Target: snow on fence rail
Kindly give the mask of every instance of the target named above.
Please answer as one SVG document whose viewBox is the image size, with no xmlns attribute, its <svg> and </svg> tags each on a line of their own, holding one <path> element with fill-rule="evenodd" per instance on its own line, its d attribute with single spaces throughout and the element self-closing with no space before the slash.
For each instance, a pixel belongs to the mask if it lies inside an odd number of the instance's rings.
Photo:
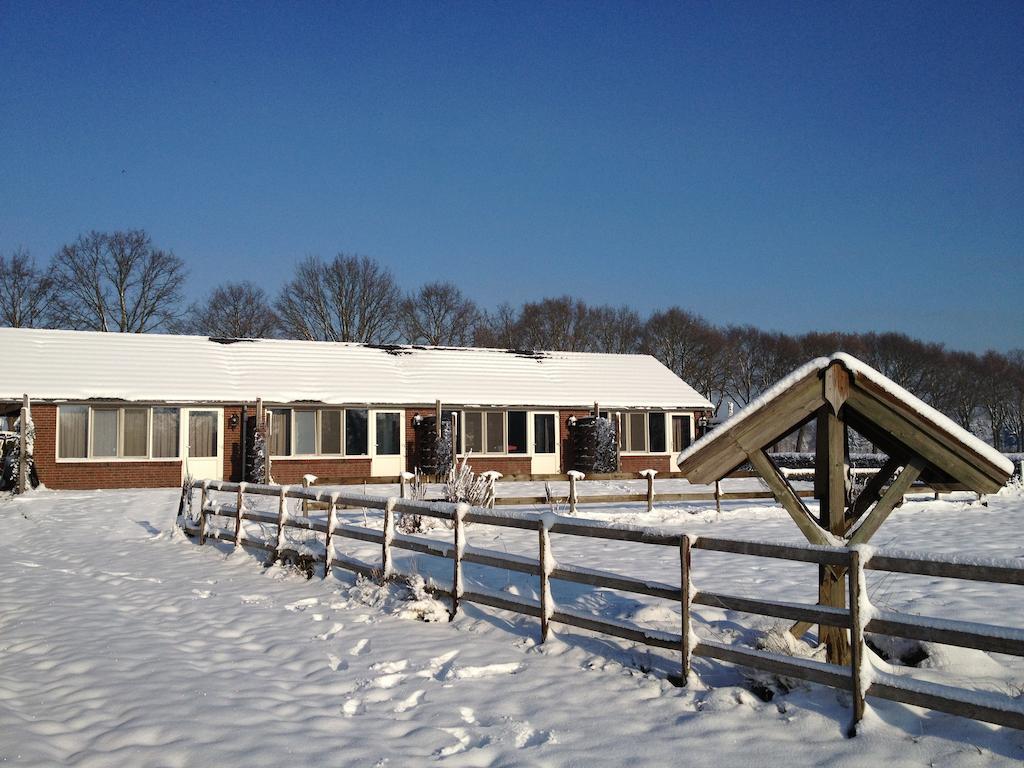
<svg viewBox="0 0 1024 768">
<path fill-rule="evenodd" d="M 865 660 L 865 631 L 1024 657 L 1024 629 L 877 610 L 869 603 L 864 586 L 864 570 L 871 570 L 1024 585 L 1024 567 L 1011 560 L 972 561 L 863 547 L 845 548 L 765 542 L 667 533 L 656 529 L 555 515 L 493 510 L 443 502 L 429 502 L 296 487 L 205 481 L 188 486 L 190 510 L 192 488 L 201 489 L 198 526 L 184 526 L 204 544 L 207 537 L 273 552 L 280 551 L 285 526 L 324 534 L 324 577 L 335 566 L 369 578 L 385 580 L 399 574 L 392 565 L 391 549 L 398 548 L 452 561 L 452 579 L 448 585 L 430 585 L 431 592 L 451 600 L 450 617 L 455 616 L 462 601 L 539 618 L 542 643 L 552 622 L 680 652 L 680 675 L 673 681 L 686 685 L 693 656 L 713 659 L 851 692 L 854 714 L 848 732 L 854 736 L 867 697 L 881 698 L 1024 730 L 1024 703 L 1001 693 L 975 691 L 876 671 Z M 849 608 L 751 598 L 697 589 L 690 580 L 691 558 L 696 549 L 848 568 Z M 851 631 L 851 662 L 848 666 L 789 656 L 697 637 L 692 628 L 692 607 L 698 605 L 835 627 Z M 602 538 L 674 548 L 679 554 L 680 584 L 661 583 L 585 567 L 554 564 L 550 539 L 553 534 Z M 677 601 L 681 607 L 681 632 L 675 633 L 590 616 L 555 606 L 549 587 L 550 578 Z M 540 601 L 463 586 L 462 567 L 465 562 L 538 576 Z M 465 545 L 464 525 L 470 523 L 538 531 L 538 558 Z M 395 512 L 442 519 L 453 523 L 452 543 L 394 532 Z M 338 536 L 381 545 L 381 560 L 373 564 L 332 550 L 333 539 Z M 338 508 L 380 509 L 384 514 L 383 530 L 337 522 Z M 328 503 L 327 522 L 288 516 L 286 499 Z M 279 498 L 277 515 L 246 509 L 246 494 Z M 275 539 L 255 539 L 244 536 L 242 520 L 277 526 Z M 211 516 L 233 517 L 234 530 L 210 528 Z M 211 492 L 234 493 L 234 505 L 213 502 Z"/>
<path fill-rule="evenodd" d="M 655 498 L 663 502 L 692 501 L 715 501 L 717 509 L 721 512 L 721 501 L 730 500 L 775 499 L 772 490 L 751 490 L 723 491 L 721 481 L 714 482 L 712 491 L 688 491 L 669 493 L 655 493 L 655 477 L 660 475 L 662 479 L 685 479 L 679 472 L 661 473 L 650 469 L 634 473 L 605 473 L 586 476 L 581 473 L 571 471 L 563 475 L 499 475 L 491 481 L 492 485 L 508 482 L 518 482 L 534 480 L 568 480 L 569 486 L 566 501 L 571 512 L 575 512 L 578 505 L 646 502 L 648 511 L 653 509 Z M 594 480 L 624 480 L 645 479 L 647 484 L 646 493 L 578 495 L 577 482 L 585 477 Z M 374 478 L 339 478 L 308 476 L 303 487 L 367 484 L 397 484 L 400 498 L 406 497 L 406 478 L 402 476 Z M 492 489 L 489 506 L 516 506 L 551 503 L 552 499 L 547 496 L 495 496 Z M 964 486 L 957 484 L 930 485 L 915 482 L 907 492 L 939 493 L 964 490 Z M 759 473 L 751 471 L 735 471 L 723 479 L 748 479 L 761 477 Z M 813 470 L 782 470 L 788 476 L 813 479 Z M 799 490 L 795 493 L 802 498 L 813 498 L 814 490 Z M 856 471 L 862 475 L 869 476 L 877 473 L 878 468 L 866 468 Z"/>
</svg>

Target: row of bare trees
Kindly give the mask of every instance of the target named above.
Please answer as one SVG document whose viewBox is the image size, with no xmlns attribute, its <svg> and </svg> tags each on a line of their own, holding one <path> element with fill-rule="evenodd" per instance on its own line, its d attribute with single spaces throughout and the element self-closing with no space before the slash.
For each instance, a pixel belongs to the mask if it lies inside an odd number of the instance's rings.
<svg viewBox="0 0 1024 768">
<path fill-rule="evenodd" d="M 800 335 L 767 332 L 752 326 L 716 326 L 684 308 L 674 307 L 644 317 L 629 307 L 593 306 L 567 295 L 484 311 L 452 282 L 432 282 L 405 293 L 390 270 L 368 257 L 340 254 L 329 260 L 311 256 L 300 262 L 274 297 L 253 282 L 227 282 L 213 288 L 205 300 L 188 305 L 183 302 L 186 268 L 179 256 L 154 246 L 146 231 L 136 230 L 110 233 L 91 232 L 62 247 L 45 268 L 22 249 L 0 256 L 0 325 L 19 327 L 55 327 L 102 331 L 190 333 L 224 337 L 274 337 L 381 344 L 398 343 L 651 354 L 719 406 L 728 399 L 741 407 L 809 358 L 842 350 L 862 359 L 961 424 L 980 433 L 1000 448 L 1024 448 L 1024 351 L 974 353 L 950 350 L 897 333 L 816 332 Z"/>
</svg>

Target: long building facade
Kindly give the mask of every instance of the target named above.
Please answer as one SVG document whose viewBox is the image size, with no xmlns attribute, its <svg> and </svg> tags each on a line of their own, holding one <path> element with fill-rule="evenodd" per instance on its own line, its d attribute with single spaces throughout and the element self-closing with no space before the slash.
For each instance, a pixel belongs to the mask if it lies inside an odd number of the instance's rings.
<svg viewBox="0 0 1024 768">
<path fill-rule="evenodd" d="M 76 489 L 177 486 L 184 477 L 241 480 L 248 443 L 243 439 L 260 403 L 266 418 L 273 479 L 280 483 L 298 483 L 308 473 L 324 478 L 390 478 L 416 467 L 425 430 L 416 426 L 433 417 L 440 401 L 444 420 L 454 425 L 455 454 L 468 459 L 475 471 L 495 470 L 507 475 L 561 474 L 574 466 L 569 434 L 573 420 L 592 415 L 595 404 L 619 426 L 620 470 L 674 471 L 674 456 L 693 441 L 712 404 L 651 356 L 356 344 L 281 340 L 247 340 L 26 329 L 0 329 L 0 429 L 12 427 L 25 395 L 29 395 L 35 432 L 34 459 L 40 480 L 51 489 Z"/>
</svg>

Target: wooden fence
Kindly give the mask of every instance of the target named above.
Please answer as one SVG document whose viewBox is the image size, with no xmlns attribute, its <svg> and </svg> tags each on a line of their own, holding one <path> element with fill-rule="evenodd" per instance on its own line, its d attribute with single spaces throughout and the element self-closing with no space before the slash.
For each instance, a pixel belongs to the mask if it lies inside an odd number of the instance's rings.
<svg viewBox="0 0 1024 768">
<path fill-rule="evenodd" d="M 1024 730 L 1024 704 L 1004 694 L 972 691 L 875 670 L 865 660 L 865 631 L 1024 657 L 1024 629 L 905 614 L 871 608 L 864 592 L 864 570 L 1024 585 L 1024 568 L 1016 562 L 987 560 L 984 564 L 969 564 L 946 558 L 859 548 L 849 549 L 796 544 L 782 544 L 667 533 L 653 529 L 549 514 L 539 516 L 520 511 L 497 512 L 461 504 L 416 501 L 296 487 L 251 485 L 206 480 L 193 486 L 200 490 L 199 523 L 189 531 L 197 534 L 201 545 L 208 537 L 274 552 L 282 548 L 286 526 L 324 534 L 324 577 L 335 566 L 372 579 L 387 579 L 399 574 L 392 563 L 392 549 L 402 549 L 452 561 L 452 578 L 449 584 L 431 585 L 431 592 L 450 599 L 452 618 L 463 601 L 539 618 L 542 643 L 552 623 L 580 628 L 680 653 L 679 684 L 688 682 L 692 657 L 708 658 L 848 691 L 852 694 L 853 714 L 849 736 L 863 715 L 865 697 L 886 699 Z M 849 608 L 840 608 L 755 598 L 701 590 L 691 582 L 691 563 L 694 549 L 848 568 Z M 773 653 L 697 637 L 692 629 L 692 609 L 701 605 L 771 617 L 837 627 L 851 631 L 851 664 L 847 666 Z M 661 583 L 573 565 L 553 564 L 551 535 L 593 537 L 670 548 L 679 559 L 680 583 Z M 552 579 L 629 592 L 680 603 L 681 631 L 674 633 L 578 613 L 554 604 L 548 584 Z M 466 562 L 537 576 L 540 601 L 463 586 L 462 567 Z M 466 545 L 464 527 L 468 523 L 537 531 L 537 559 Z M 395 533 L 395 513 L 423 515 L 452 523 L 452 542 Z M 373 543 L 381 547 L 380 560 L 368 563 L 332 550 L 335 536 Z M 382 509 L 383 530 L 337 522 L 338 508 Z M 327 522 L 288 515 L 288 498 L 328 504 Z M 242 523 L 246 520 L 277 527 L 274 540 L 246 538 Z M 278 498 L 276 515 L 245 508 L 246 494 Z M 232 517 L 234 530 L 210 528 L 210 517 Z M 233 504 L 213 502 L 212 491 L 234 494 Z"/>
<path fill-rule="evenodd" d="M 504 476 L 492 482 L 492 488 L 504 482 L 522 482 L 532 480 L 567 480 L 569 485 L 564 504 L 574 513 L 578 505 L 621 503 L 646 503 L 648 512 L 653 510 L 655 499 L 664 502 L 714 501 L 720 513 L 722 501 L 737 500 L 775 499 L 773 492 L 766 489 L 729 491 L 723 490 L 721 481 L 715 482 L 711 491 L 687 491 L 671 493 L 660 493 L 655 491 L 655 474 L 662 479 L 683 479 L 680 473 L 650 474 L 651 470 L 636 473 L 617 473 L 586 476 L 591 480 L 646 480 L 646 492 L 640 493 L 579 495 L 577 491 L 577 476 L 573 473 L 562 475 L 520 475 Z M 352 478 L 323 478 L 308 476 L 313 482 L 304 481 L 304 487 L 353 485 L 360 484 L 396 484 L 401 499 L 407 497 L 407 482 L 404 476 L 356 479 Z M 522 506 L 554 503 L 559 500 L 544 495 L 516 496 L 497 496 L 492 489 L 488 506 Z M 916 493 L 934 493 L 937 499 L 939 493 L 963 490 L 963 486 L 948 483 L 938 487 L 917 483 L 910 490 Z M 730 474 L 726 479 L 741 479 L 760 478 L 760 473 L 749 471 L 738 471 Z M 789 474 L 801 476 L 809 473 L 813 480 L 813 470 L 789 470 Z M 813 497 L 813 490 L 797 490 L 797 495 L 803 498 Z M 878 469 L 869 469 L 862 474 L 874 474 Z"/>
</svg>

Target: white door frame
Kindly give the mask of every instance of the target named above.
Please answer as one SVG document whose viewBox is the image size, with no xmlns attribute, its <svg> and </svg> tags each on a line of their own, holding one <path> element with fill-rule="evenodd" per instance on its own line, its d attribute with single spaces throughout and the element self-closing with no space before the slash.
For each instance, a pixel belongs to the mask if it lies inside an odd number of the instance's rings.
<svg viewBox="0 0 1024 768">
<path fill-rule="evenodd" d="M 180 454 L 182 458 L 182 474 L 183 478 L 190 473 L 193 480 L 222 480 L 224 464 L 224 408 L 210 407 L 196 407 L 194 408 L 181 408 L 179 425 L 180 435 Z M 217 453 L 215 457 L 206 457 L 194 458 L 189 456 L 189 431 L 190 413 L 195 412 L 212 412 L 217 412 Z"/>
<path fill-rule="evenodd" d="M 527 432 L 528 448 L 531 455 L 531 474 L 560 474 L 561 464 L 559 430 L 559 412 L 554 410 L 540 410 L 536 411 L 528 411 Z M 535 426 L 535 415 L 552 415 L 554 420 L 554 453 L 536 453 Z"/>
</svg>

